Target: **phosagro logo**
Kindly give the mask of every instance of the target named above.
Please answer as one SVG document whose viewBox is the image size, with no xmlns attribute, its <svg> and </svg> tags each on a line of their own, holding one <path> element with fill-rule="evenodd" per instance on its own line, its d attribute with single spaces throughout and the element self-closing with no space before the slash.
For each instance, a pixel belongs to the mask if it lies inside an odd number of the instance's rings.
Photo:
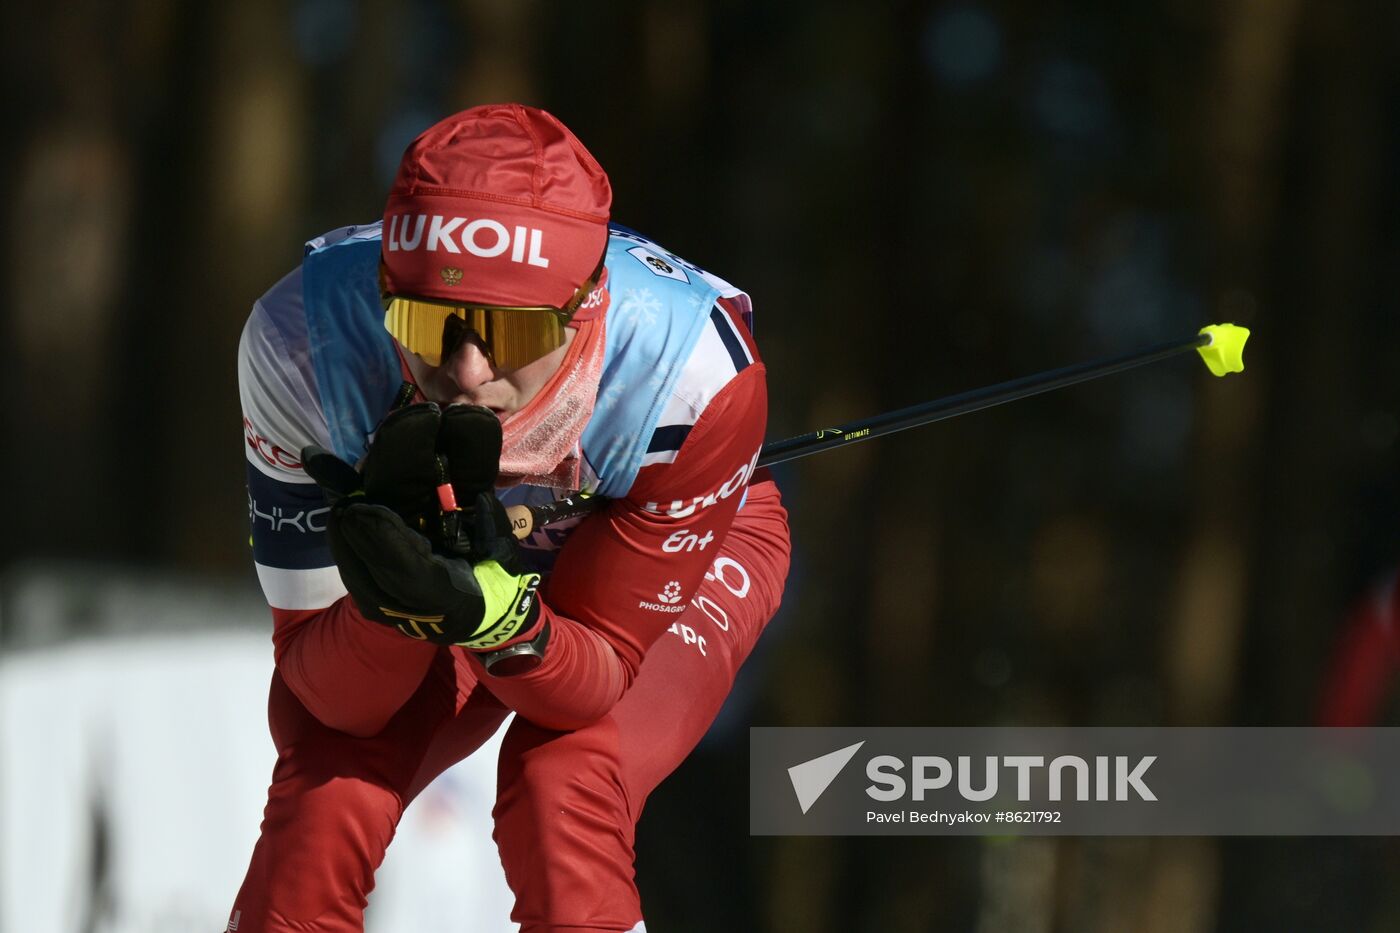
<svg viewBox="0 0 1400 933">
<path fill-rule="evenodd" d="M 682 612 L 687 608 L 681 603 L 682 597 L 680 581 L 672 580 L 667 583 L 657 595 L 658 603 L 643 600 L 639 602 L 639 607 L 650 611 L 667 613 Z"/>
<path fill-rule="evenodd" d="M 1005 770 L 1008 790 L 1014 780 L 1016 801 L 1025 802 L 1033 799 L 1089 801 L 1154 801 L 1158 799 L 1143 778 L 1156 759 L 1155 754 L 1132 759 L 1127 756 L 1096 756 L 1088 760 L 1080 756 L 1064 755 L 1048 760 L 1040 755 L 966 756 L 949 757 L 914 755 L 907 759 L 892 755 L 876 755 L 867 760 L 864 773 L 871 783 L 863 789 L 866 796 L 881 803 L 902 800 L 924 801 L 929 791 L 952 789 L 964 800 L 980 802 L 996 798 Z M 865 743 L 860 742 L 787 768 L 800 807 L 805 815 Z M 1043 793 L 1033 794 L 1032 784 Z"/>
</svg>

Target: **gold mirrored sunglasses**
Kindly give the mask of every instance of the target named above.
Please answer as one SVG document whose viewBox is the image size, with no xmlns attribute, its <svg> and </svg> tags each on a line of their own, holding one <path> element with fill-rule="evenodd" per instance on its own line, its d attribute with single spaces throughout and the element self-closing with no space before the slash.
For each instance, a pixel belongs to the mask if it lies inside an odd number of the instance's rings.
<svg viewBox="0 0 1400 933">
<path fill-rule="evenodd" d="M 438 366 L 467 339 L 475 339 L 489 356 L 493 365 L 502 370 L 515 370 L 563 346 L 566 326 L 573 312 L 551 307 L 495 307 L 448 304 L 407 297 L 386 296 L 384 300 L 386 329 L 402 347 L 420 357 L 430 366 Z"/>
<path fill-rule="evenodd" d="M 581 304 L 598 285 L 604 267 L 601 258 L 595 272 L 578 289 L 564 308 L 541 306 L 493 306 L 471 305 L 384 294 L 382 300 L 385 311 L 384 326 L 399 344 L 432 366 L 439 366 L 467 339 L 476 339 L 498 369 L 509 371 L 520 368 L 562 346 L 566 338 L 566 327 Z"/>
</svg>

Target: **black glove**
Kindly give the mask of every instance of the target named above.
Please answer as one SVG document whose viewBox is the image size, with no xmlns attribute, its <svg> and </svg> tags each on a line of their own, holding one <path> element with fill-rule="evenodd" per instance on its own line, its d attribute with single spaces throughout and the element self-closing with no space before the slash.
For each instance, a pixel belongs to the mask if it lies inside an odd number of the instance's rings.
<svg viewBox="0 0 1400 933">
<path fill-rule="evenodd" d="M 362 474 L 329 452 L 311 446 L 302 452 L 305 471 L 323 488 L 332 507 L 328 522 L 329 544 L 351 598 L 367 618 L 393 627 L 410 637 L 487 652 L 532 629 L 540 613 L 535 593 L 541 577 L 525 571 L 503 507 L 492 491 L 501 449 L 500 421 L 488 409 L 454 404 L 443 412 L 430 403 L 394 411 L 383 421 L 367 454 Z"/>
<path fill-rule="evenodd" d="M 436 489 L 441 482 L 443 469 L 436 448 L 442 413 L 436 404 L 424 403 L 394 410 L 381 423 L 366 455 L 363 472 L 359 472 L 330 452 L 312 445 L 301 451 L 304 470 L 324 491 L 328 502 L 333 508 L 347 498 L 363 496 L 364 500 L 389 507 L 413 526 L 426 531 L 429 523 L 440 523 Z"/>
<path fill-rule="evenodd" d="M 487 492 L 494 501 L 494 489 L 502 447 L 502 431 L 499 418 L 487 408 L 459 404 L 450 406 L 442 413 L 437 438 L 441 483 L 449 483 L 461 512 L 447 514 L 436 545 L 445 552 L 474 561 L 493 557 L 499 560 L 506 557 L 515 560 L 514 538 L 508 534 L 509 554 L 499 548 L 487 551 L 473 550 L 471 528 L 475 518 L 479 495 Z M 478 546 L 485 546 L 489 543 L 482 538 Z"/>
<path fill-rule="evenodd" d="M 475 651 L 491 651 L 534 628 L 540 612 L 536 592 L 541 577 L 537 574 L 513 572 L 491 557 L 474 562 L 434 552 L 427 538 L 407 526 L 401 517 L 388 507 L 349 499 L 333 508 L 329 521 L 331 547 L 347 589 L 365 617 L 395 627 L 405 635 L 442 644 L 461 645 Z M 475 520 L 468 538 L 473 554 L 483 555 L 499 549 L 494 532 L 496 510 L 505 522 L 504 509 L 491 493 L 481 493 L 474 507 Z M 493 529 L 482 536 L 479 528 L 483 523 Z"/>
</svg>

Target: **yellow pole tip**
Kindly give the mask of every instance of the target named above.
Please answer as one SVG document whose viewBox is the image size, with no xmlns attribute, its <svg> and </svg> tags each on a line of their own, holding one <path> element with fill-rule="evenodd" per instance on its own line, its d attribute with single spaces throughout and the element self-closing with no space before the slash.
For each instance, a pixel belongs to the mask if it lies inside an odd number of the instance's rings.
<svg viewBox="0 0 1400 933">
<path fill-rule="evenodd" d="M 1208 325 L 1198 332 L 1203 335 L 1208 335 L 1212 338 L 1209 344 L 1196 348 L 1212 373 L 1218 377 L 1244 370 L 1243 356 L 1244 346 L 1251 332 L 1247 328 L 1230 323 Z"/>
</svg>

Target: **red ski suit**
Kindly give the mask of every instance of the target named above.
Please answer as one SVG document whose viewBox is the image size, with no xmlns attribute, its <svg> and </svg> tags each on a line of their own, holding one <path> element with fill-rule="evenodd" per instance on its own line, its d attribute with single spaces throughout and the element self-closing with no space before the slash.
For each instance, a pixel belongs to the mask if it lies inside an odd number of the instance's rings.
<svg viewBox="0 0 1400 933">
<path fill-rule="evenodd" d="M 625 931 L 643 928 L 633 869 L 634 827 L 648 795 L 693 749 L 717 713 L 740 667 L 780 602 L 790 549 L 785 510 L 767 471 L 751 472 L 766 422 L 765 372 L 740 314 L 725 300 L 712 310 L 744 343 L 728 342 L 732 363 L 711 367 L 700 352 L 687 365 L 689 385 L 708 385 L 702 407 L 671 461 L 643 466 L 629 493 L 580 523 L 567 538 L 540 593 L 553 632 L 542 665 L 527 674 L 503 679 L 488 675 L 472 652 L 419 642 L 363 618 L 346 595 L 314 608 L 288 607 L 282 577 L 320 572 L 258 569 L 273 608 L 276 670 L 271 683 L 268 718 L 278 752 L 259 842 L 230 915 L 230 928 L 243 933 L 360 931 L 373 878 L 405 807 L 435 776 L 479 747 L 515 711 L 500 756 L 494 836 L 517 904 L 511 916 L 524 930 Z M 261 361 L 271 349 L 250 346 L 261 309 L 255 308 L 240 356 L 249 462 L 264 475 L 298 471 L 285 418 L 258 415 L 268 394 L 297 395 L 295 380 Z M 249 481 L 255 538 L 268 514 Z"/>
</svg>

